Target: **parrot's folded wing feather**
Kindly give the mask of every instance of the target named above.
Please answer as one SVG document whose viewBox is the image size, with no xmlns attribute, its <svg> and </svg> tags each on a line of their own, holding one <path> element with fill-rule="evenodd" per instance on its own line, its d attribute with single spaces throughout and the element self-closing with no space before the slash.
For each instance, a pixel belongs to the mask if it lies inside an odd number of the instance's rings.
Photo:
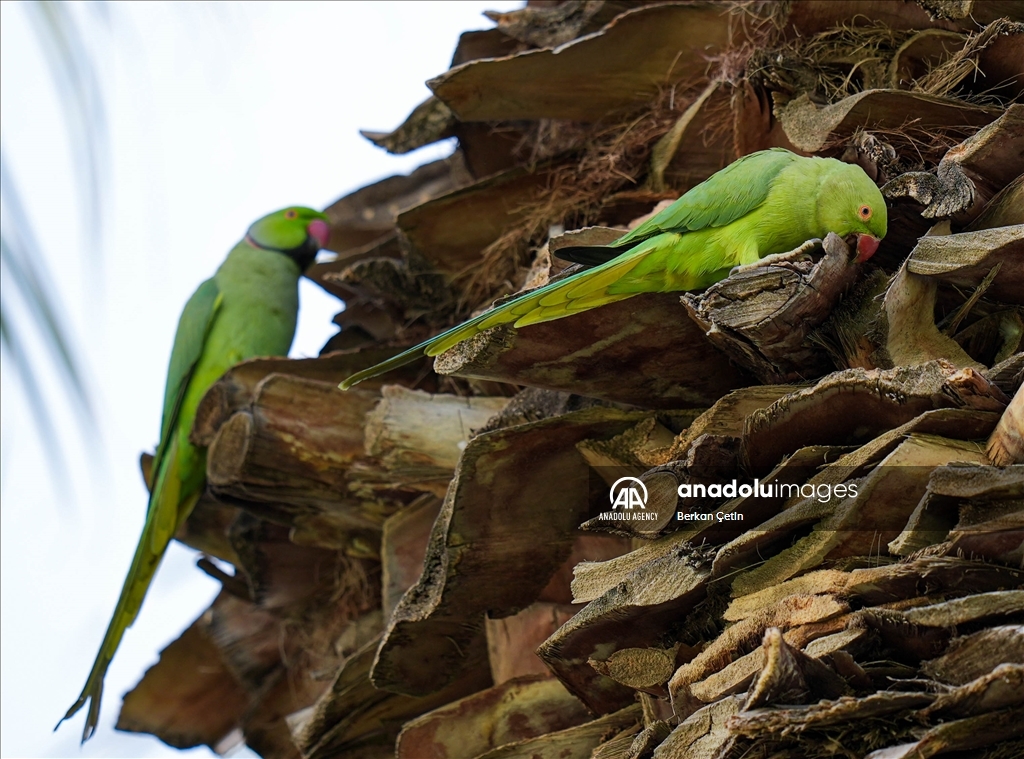
<svg viewBox="0 0 1024 759">
<path fill-rule="evenodd" d="M 798 158 L 784 149 L 774 148 L 743 157 L 684 194 L 679 200 L 613 242 L 603 246 L 571 246 L 555 251 L 554 256 L 560 259 L 589 266 L 599 266 L 613 260 L 641 242 L 667 231 L 680 233 L 696 231 L 710 227 L 724 227 L 749 213 L 765 202 L 774 181 L 780 172 Z"/>
<path fill-rule="evenodd" d="M 745 156 L 726 167 L 687 192 L 677 201 L 610 245 L 615 248 L 632 245 L 666 231 L 690 232 L 712 227 L 723 227 L 746 215 L 764 203 L 778 175 L 800 158 L 783 148 L 773 148 Z"/>
<path fill-rule="evenodd" d="M 203 353 L 207 337 L 218 313 L 222 298 L 216 283 L 211 279 L 203 283 L 189 300 L 180 318 L 171 357 L 166 387 L 160 440 L 152 465 L 154 481 L 143 531 L 116 607 L 85 685 L 79 697 L 58 724 L 72 717 L 89 700 L 90 704 L 82 738 L 83 743 L 93 734 L 98 721 L 105 673 L 126 629 L 133 623 L 168 543 L 176 532 L 184 514 L 189 512 L 199 494 L 191 497 L 185 507 L 180 509 L 181 481 L 178 470 L 178 439 L 176 435 L 182 403 L 197 365 Z"/>
<path fill-rule="evenodd" d="M 222 302 L 222 295 L 214 279 L 210 278 L 200 285 L 186 304 L 180 317 L 171 354 L 165 390 L 159 442 L 151 466 L 154 473 L 159 473 L 163 458 L 168 448 L 170 438 L 176 429 L 181 406 L 196 366 L 203 352 L 206 341 Z"/>
</svg>

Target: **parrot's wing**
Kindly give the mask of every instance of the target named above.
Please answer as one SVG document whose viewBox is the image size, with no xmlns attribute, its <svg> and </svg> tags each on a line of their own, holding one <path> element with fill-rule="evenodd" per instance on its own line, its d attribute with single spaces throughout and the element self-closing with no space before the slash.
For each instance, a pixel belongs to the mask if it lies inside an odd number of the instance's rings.
<svg viewBox="0 0 1024 759">
<path fill-rule="evenodd" d="M 751 212 L 764 203 L 777 175 L 799 157 L 785 149 L 774 148 L 748 155 L 734 162 L 687 192 L 674 203 L 628 233 L 606 246 L 579 246 L 560 249 L 554 255 L 561 259 L 593 266 L 606 263 L 641 242 L 664 232 L 687 233 L 710 227 L 721 227 L 729 224 Z"/>
<path fill-rule="evenodd" d="M 764 203 L 779 173 L 800 158 L 786 149 L 774 148 L 748 155 L 732 163 L 686 193 L 676 202 L 613 243 L 617 247 L 638 242 L 665 231 L 685 232 L 727 225 L 746 215 Z"/>
<path fill-rule="evenodd" d="M 180 317 L 170 360 L 165 390 L 160 439 L 151 467 L 154 473 L 159 472 L 170 443 L 170 439 L 176 429 L 181 406 L 196 366 L 203 353 L 206 340 L 222 301 L 222 296 L 214 279 L 210 278 L 201 284 L 188 301 Z"/>
</svg>

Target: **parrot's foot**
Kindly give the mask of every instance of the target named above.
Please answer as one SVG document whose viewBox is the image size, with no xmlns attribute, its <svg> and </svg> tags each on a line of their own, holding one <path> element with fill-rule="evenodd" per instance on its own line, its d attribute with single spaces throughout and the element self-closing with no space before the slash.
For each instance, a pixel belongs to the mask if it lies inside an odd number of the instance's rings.
<svg viewBox="0 0 1024 759">
<path fill-rule="evenodd" d="M 795 261 L 807 254 L 814 248 L 822 244 L 821 238 L 814 238 L 804 243 L 795 249 L 787 252 L 769 255 L 759 259 L 753 263 L 734 267 L 730 272 L 730 275 L 751 270 L 757 268 Z"/>
</svg>

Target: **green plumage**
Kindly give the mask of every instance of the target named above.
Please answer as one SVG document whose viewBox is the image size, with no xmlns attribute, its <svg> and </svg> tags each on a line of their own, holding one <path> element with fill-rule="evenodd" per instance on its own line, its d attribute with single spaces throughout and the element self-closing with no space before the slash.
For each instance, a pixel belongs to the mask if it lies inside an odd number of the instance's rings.
<svg viewBox="0 0 1024 759">
<path fill-rule="evenodd" d="M 352 375 L 339 385 L 343 389 L 425 356 L 435 356 L 485 329 L 511 323 L 516 328 L 556 319 L 647 292 L 666 292 L 702 289 L 725 277 L 734 266 L 754 263 L 764 256 L 789 251 L 806 241 L 835 232 L 843 237 L 855 233 L 879 239 L 886 233 L 886 208 L 880 191 L 860 168 L 833 159 L 807 158 L 776 148 L 743 157 L 684 194 L 673 204 L 609 245 L 558 251 L 560 257 L 594 266 L 503 304 L 375 366 Z"/>
<path fill-rule="evenodd" d="M 61 721 L 68 719 L 90 700 L 82 742 L 90 737 L 98 721 L 105 673 L 127 628 L 133 623 L 169 542 L 190 513 L 204 487 L 206 451 L 191 444 L 189 437 L 199 402 L 211 384 L 236 363 L 255 356 L 286 355 L 294 335 L 298 308 L 298 278 L 328 236 L 323 214 L 310 209 L 290 207 L 255 222 L 244 239 L 235 246 L 212 278 L 202 283 L 188 301 L 180 317 L 168 369 L 159 441 L 152 465 L 153 483 L 144 527 L 116 607 L 83 691 Z"/>
</svg>

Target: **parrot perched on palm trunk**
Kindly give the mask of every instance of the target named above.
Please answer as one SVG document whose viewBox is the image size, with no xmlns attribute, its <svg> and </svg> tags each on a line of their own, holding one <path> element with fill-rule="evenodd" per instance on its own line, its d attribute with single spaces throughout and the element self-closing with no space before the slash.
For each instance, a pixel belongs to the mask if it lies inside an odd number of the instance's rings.
<svg viewBox="0 0 1024 759">
<path fill-rule="evenodd" d="M 339 386 L 344 389 L 424 356 L 435 356 L 486 329 L 510 322 L 515 328 L 553 320 L 643 293 L 698 290 L 726 277 L 734 267 L 771 262 L 764 257 L 782 255 L 809 240 L 834 232 L 841 236 L 858 235 L 858 262 L 873 256 L 887 228 L 887 211 L 881 192 L 860 167 L 833 159 L 800 157 L 780 147 L 746 155 L 687 192 L 673 204 L 609 245 L 560 249 L 556 256 L 592 267 L 511 300 L 379 364 L 348 377 Z"/>
<path fill-rule="evenodd" d="M 90 700 L 82 741 L 92 736 L 98 721 L 104 676 L 126 629 L 132 624 L 169 543 L 198 500 L 205 483 L 206 450 L 195 446 L 188 440 L 199 402 L 209 387 L 234 364 L 255 356 L 286 355 L 294 336 L 298 307 L 298 279 L 327 241 L 328 227 L 324 214 L 307 208 L 293 207 L 270 214 L 255 222 L 212 277 L 201 284 L 186 304 L 180 318 L 171 355 L 165 391 L 160 437 L 152 465 L 153 481 L 144 528 L 112 618 L 82 692 L 60 722 L 69 719 Z"/>
</svg>

